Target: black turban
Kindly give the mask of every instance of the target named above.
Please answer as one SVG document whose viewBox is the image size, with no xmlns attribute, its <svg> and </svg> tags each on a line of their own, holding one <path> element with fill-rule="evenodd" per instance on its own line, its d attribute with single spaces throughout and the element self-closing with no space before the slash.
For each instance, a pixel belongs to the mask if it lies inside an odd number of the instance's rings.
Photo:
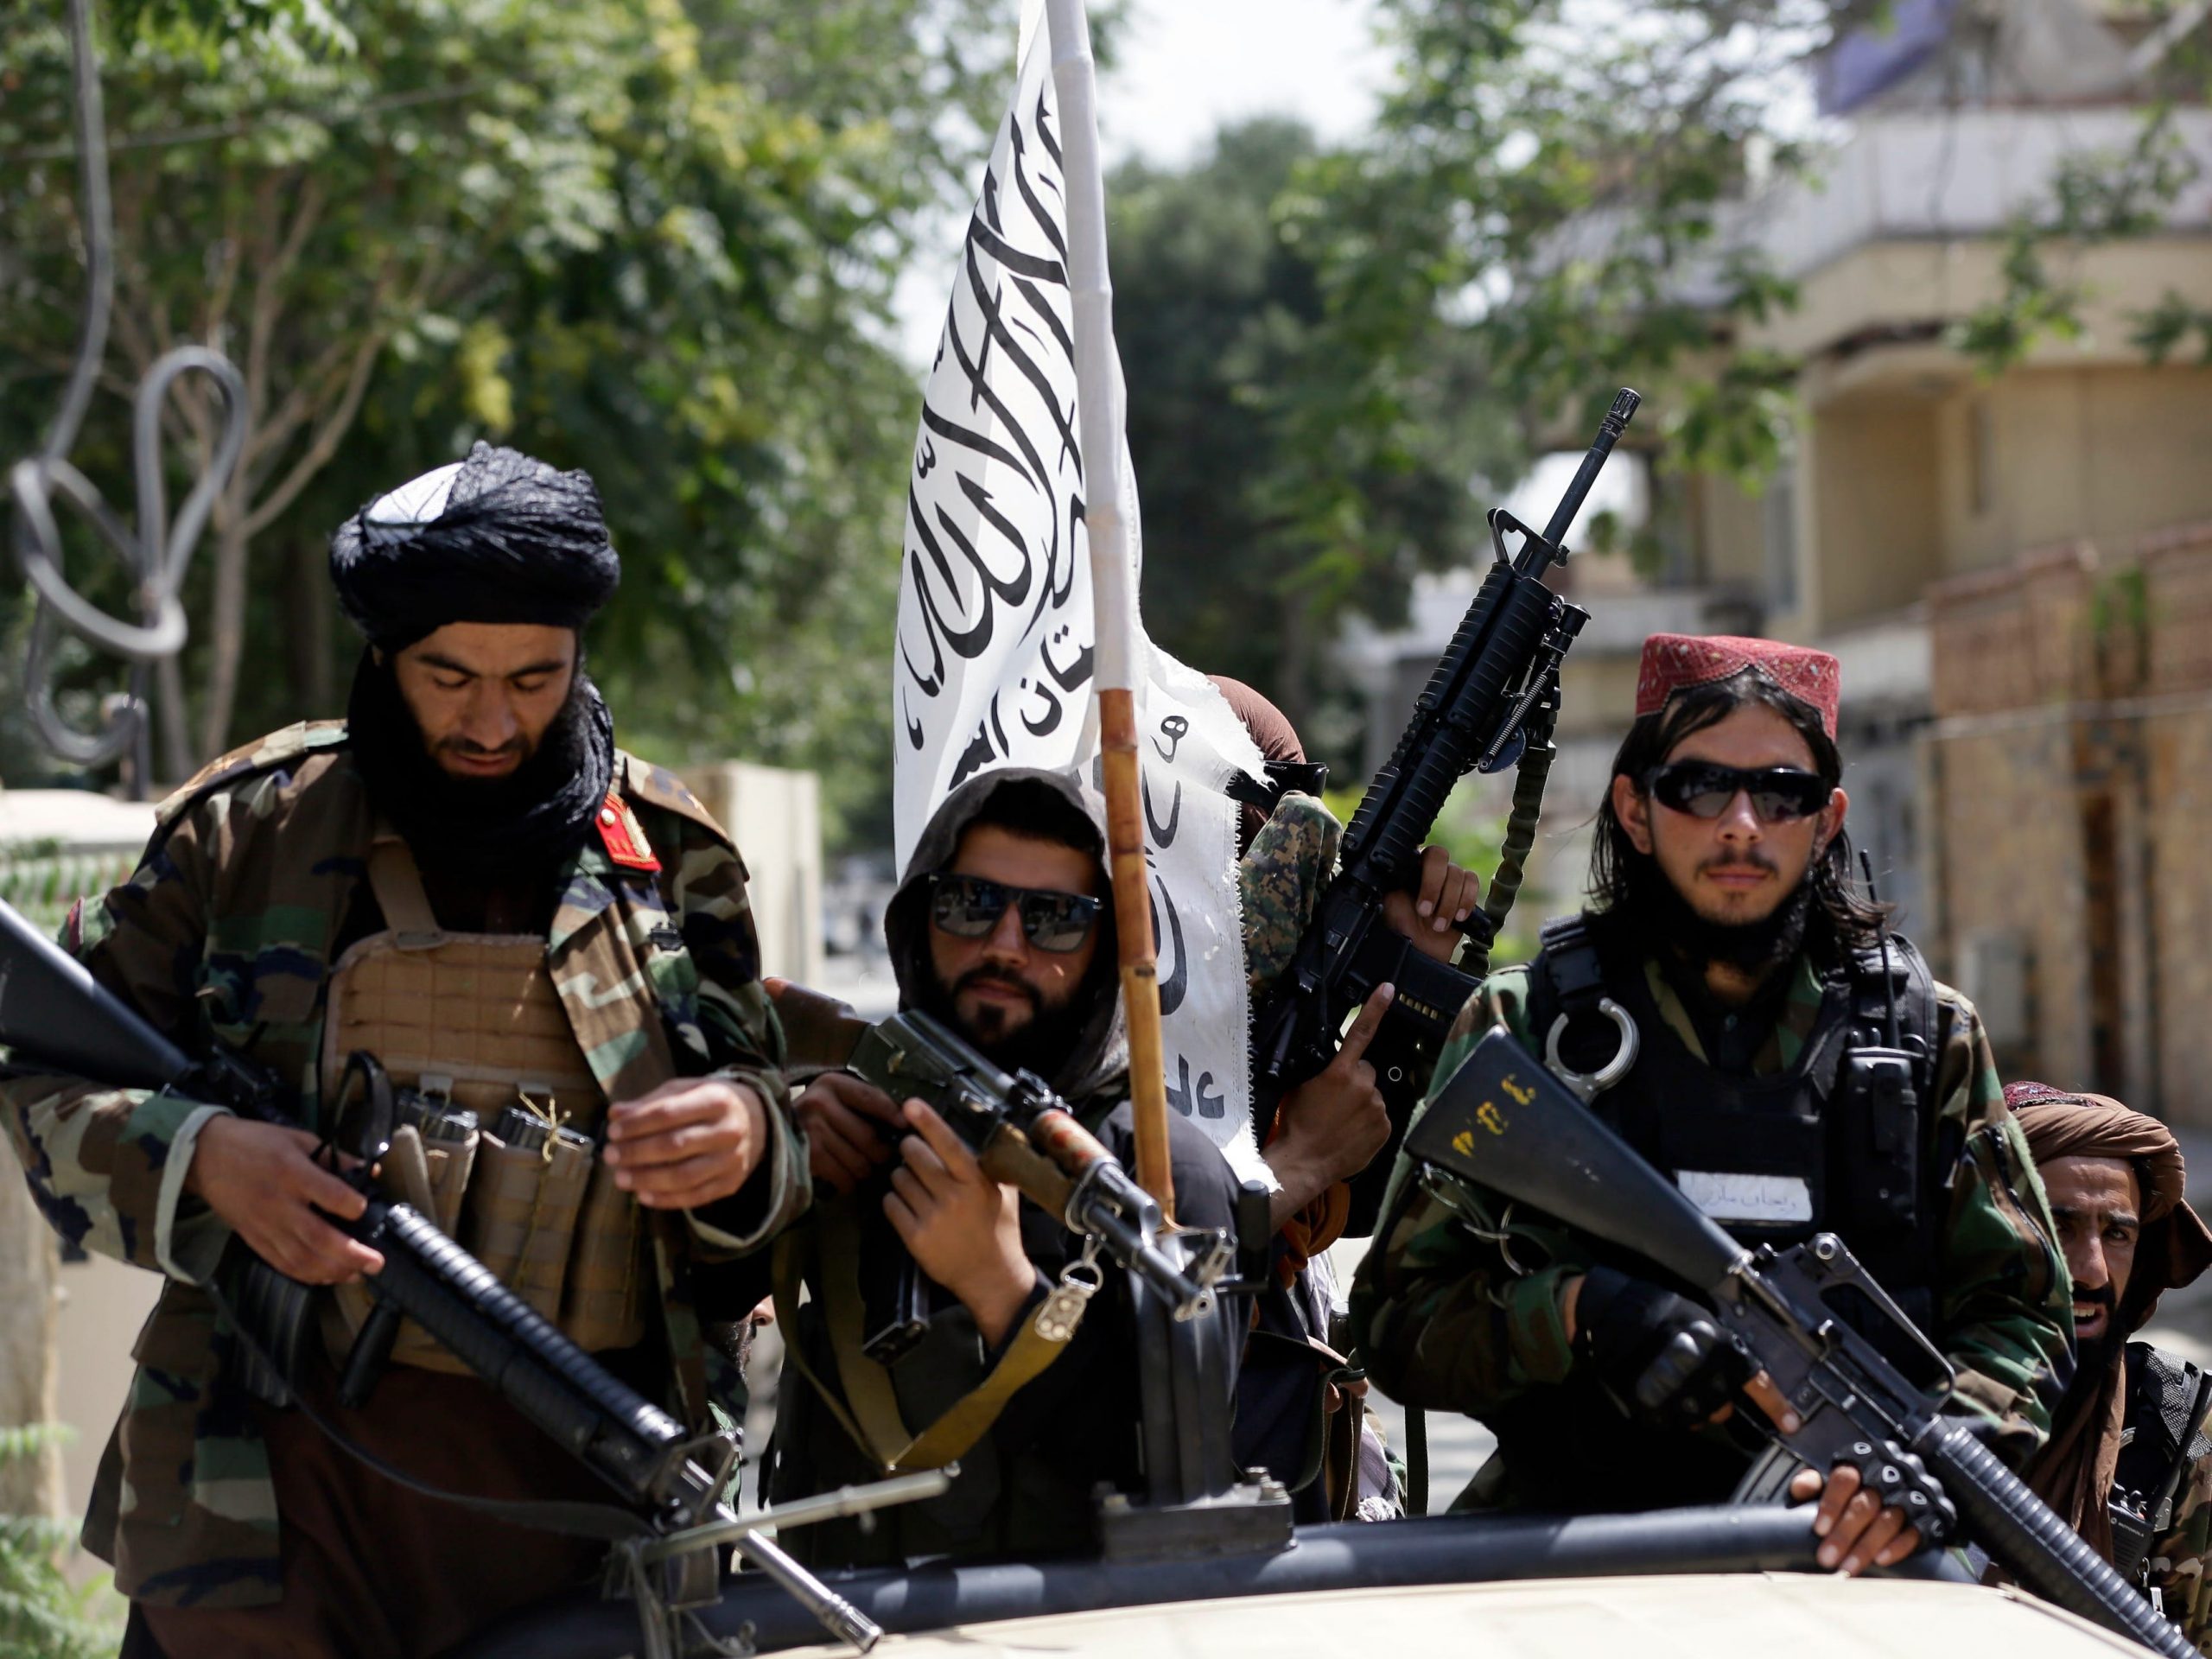
<svg viewBox="0 0 2212 1659">
<path fill-rule="evenodd" d="M 431 472 L 370 503 L 343 523 L 331 541 L 330 569 L 342 610 L 376 646 L 398 650 L 451 622 L 549 625 L 580 630 L 612 595 L 620 580 L 620 559 L 610 542 L 596 486 L 583 471 L 562 472 L 517 451 L 478 442 L 465 461 Z"/>
</svg>

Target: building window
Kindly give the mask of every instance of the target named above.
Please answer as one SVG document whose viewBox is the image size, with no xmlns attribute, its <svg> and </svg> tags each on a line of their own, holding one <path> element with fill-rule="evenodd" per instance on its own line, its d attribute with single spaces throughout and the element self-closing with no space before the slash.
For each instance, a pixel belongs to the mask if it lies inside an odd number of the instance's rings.
<svg viewBox="0 0 2212 1659">
<path fill-rule="evenodd" d="M 1794 460 L 1785 460 L 1777 466 L 1766 487 L 1762 504 L 1762 530 L 1764 550 L 1768 609 L 1771 614 L 1795 611 L 1799 602 L 1797 543 Z"/>
</svg>

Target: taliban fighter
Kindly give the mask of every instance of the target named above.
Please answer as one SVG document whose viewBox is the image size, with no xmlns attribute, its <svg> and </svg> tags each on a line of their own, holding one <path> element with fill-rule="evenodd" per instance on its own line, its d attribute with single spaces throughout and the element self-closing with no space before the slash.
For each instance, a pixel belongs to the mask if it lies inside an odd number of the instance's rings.
<svg viewBox="0 0 2212 1659">
<path fill-rule="evenodd" d="M 2212 1649 L 2212 1588 L 2204 1579 L 2212 1552 L 2212 1440 L 2205 1433 L 2212 1378 L 2195 1363 L 2138 1338 L 2165 1291 L 2194 1283 L 2212 1263 L 2212 1233 L 2184 1198 L 2184 1165 L 2179 1145 L 2164 1123 L 2105 1096 L 2066 1092 L 2039 1083 L 2015 1083 L 2005 1090 L 2043 1180 L 2071 1281 L 2078 1365 L 2055 1415 L 2050 1440 L 2022 1471 L 2030 1486 L 2126 1578 L 2154 1601 L 2200 1649 Z"/>
<path fill-rule="evenodd" d="M 620 568 L 590 478 L 480 443 L 468 455 L 370 504 L 336 532 L 330 564 L 342 610 L 367 636 L 344 721 L 296 725 L 216 761 L 160 808 L 155 835 L 130 880 L 72 911 L 61 942 L 96 977 L 189 1052 L 229 1045 L 299 1088 L 299 1128 L 247 1120 L 209 1103 L 41 1073 L 10 1077 L 6 1119 L 39 1202 L 63 1238 L 165 1275 L 124 1414 L 101 1464 L 83 1535 L 133 1605 L 126 1655 L 418 1655 L 440 1651 L 512 1609 L 588 1579 L 603 1547 L 506 1524 L 398 1486 L 332 1443 L 305 1414 L 248 1395 L 245 1346 L 216 1301 L 247 1250 L 318 1294 L 332 1347 L 362 1315 L 380 1258 L 325 1218 L 360 1215 L 364 1198 L 311 1155 L 333 1115 L 340 1057 L 365 1048 L 423 1096 L 383 1173 L 626 1382 L 696 1425 L 732 1377 L 703 1344 L 684 1290 L 691 1264 L 740 1255 L 780 1229 L 807 1200 L 803 1143 L 788 1122 L 778 1029 L 761 987 L 742 867 L 724 833 L 675 779 L 616 749 L 609 713 L 583 669 L 581 632 L 616 588 Z M 601 1499 L 599 1482 L 421 1332 L 403 1326 L 392 1364 L 358 1409 L 338 1403 L 326 1354 L 310 1351 L 298 1391 L 357 1446 L 437 1487 L 495 1500 Z"/>
<path fill-rule="evenodd" d="M 1134 1319 L 1119 1294 L 1093 1295 L 1071 1331 L 1049 1319 L 1048 1298 L 1081 1247 L 1060 1220 L 994 1179 L 925 1103 L 897 1100 L 850 1073 L 831 1069 L 810 1081 L 795 1102 L 817 1176 L 833 1194 L 777 1247 L 776 1301 L 786 1346 L 768 1490 L 778 1503 L 957 1458 L 961 1476 L 948 1493 L 854 1522 L 819 1522 L 790 1536 L 791 1551 L 816 1565 L 883 1564 L 927 1555 L 1055 1554 L 1091 1547 L 1097 1487 L 1138 1488 L 1141 1408 Z M 919 836 L 884 922 L 901 1005 L 941 1020 L 1003 1069 L 1034 1071 L 1126 1167 L 1135 1169 L 1127 1054 L 1100 801 L 1070 773 L 1011 768 L 978 774 L 949 793 Z M 1167 1124 L 1177 1222 L 1196 1230 L 1233 1227 L 1236 1184 L 1221 1154 L 1196 1127 L 1173 1116 Z M 918 1265 L 928 1301 L 927 1329 L 897 1357 L 871 1357 L 861 1319 L 863 1273 L 903 1258 Z M 1223 1297 L 1211 1318 L 1228 1319 L 1243 1299 Z M 1100 1264 L 1108 1293 L 1120 1274 Z"/>
<path fill-rule="evenodd" d="M 2068 1294 L 2043 1200 L 1972 1005 L 1940 984 L 1852 884 L 1837 743 L 1838 663 L 1827 654 L 1758 639 L 1654 635 L 1643 649 L 1633 725 L 1615 759 L 1592 855 L 1592 909 L 1548 925 L 1535 963 L 1492 974 L 1461 1014 L 1437 1070 L 1446 1077 L 1484 1033 L 1497 1025 L 1593 1096 L 1593 1109 L 1742 1243 L 1789 1244 L 1821 1230 L 1836 1232 L 1958 1370 L 1954 1408 L 2015 1465 L 2041 1443 L 2066 1371 Z M 1763 1447 L 1743 1420 L 1741 1391 L 1780 1420 L 1788 1408 L 1706 1311 L 1643 1261 L 1477 1188 L 1452 1197 L 1465 1221 L 1401 1164 L 1392 1200 L 1354 1288 L 1353 1323 L 1376 1384 L 1407 1404 L 1477 1414 L 1497 1433 L 1497 1451 L 1460 1501 L 1581 1513 L 1723 1501 Z M 1789 1478 L 1792 1497 L 1818 1499 L 1819 1562 L 1849 1573 L 1902 1560 L 1920 1541 L 1900 1510 L 1881 1505 L 1849 1463 Z M 1886 1037 L 1893 1007 L 1900 1044 L 1919 1053 L 1910 1097 L 1884 1106 L 1853 1055 Z"/>
</svg>

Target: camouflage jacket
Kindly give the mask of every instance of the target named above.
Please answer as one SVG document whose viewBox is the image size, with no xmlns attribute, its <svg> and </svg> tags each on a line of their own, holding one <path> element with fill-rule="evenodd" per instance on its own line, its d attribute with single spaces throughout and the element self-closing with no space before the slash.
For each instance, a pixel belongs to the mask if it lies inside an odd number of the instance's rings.
<svg viewBox="0 0 2212 1659">
<path fill-rule="evenodd" d="M 2197 1460 L 2189 1470 L 2177 1498 L 2172 1526 L 2166 1535 L 2153 1542 L 2148 1561 L 2150 1585 L 2158 1592 L 2164 1610 L 2202 1654 L 2212 1656 L 2212 1585 L 2207 1585 L 2208 1568 L 2212 1568 L 2212 1454 Z"/>
<path fill-rule="evenodd" d="M 213 1108 L 191 1100 L 42 1073 L 15 1072 L 0 1083 L 8 1128 L 41 1208 L 65 1241 L 167 1274 L 159 1303 L 132 1350 L 139 1366 L 96 1482 L 83 1536 L 128 1596 L 155 1604 L 246 1607 L 280 1596 L 278 1522 L 264 1448 L 233 1375 L 234 1338 L 201 1287 L 231 1240 L 228 1227 L 183 1188 L 192 1142 Z M 300 1087 L 302 1122 L 315 1126 L 324 991 L 340 931 L 365 874 L 374 817 L 340 722 L 294 726 L 214 763 L 160 808 L 156 833 L 130 882 L 73 909 L 60 942 L 104 983 L 190 1051 L 214 1041 L 244 1048 Z M 779 1032 L 762 988 L 742 865 L 724 834 L 672 775 L 619 753 L 615 782 L 659 866 L 656 874 L 590 840 L 567 864 L 546 949 L 578 1043 L 610 1100 L 631 1097 L 660 1080 L 645 1022 L 663 1022 L 680 1071 L 742 1077 L 769 1100 L 775 1140 L 740 1237 L 692 1215 L 656 1217 L 655 1250 L 675 1396 L 666 1403 L 696 1423 L 717 1397 L 742 1398 L 735 1371 L 702 1340 L 687 1291 L 691 1266 L 747 1252 L 787 1224 L 807 1202 L 804 1146 L 786 1116 Z"/>
<path fill-rule="evenodd" d="M 1560 1303 L 1563 1283 L 1599 1261 L 1597 1241 L 1540 1217 L 1511 1216 L 1497 1194 L 1471 1188 L 1473 1201 L 1498 1227 L 1499 1239 L 1485 1242 L 1418 1182 L 1402 1157 L 1376 1244 L 1360 1268 L 1351 1299 L 1354 1328 L 1376 1382 L 1404 1403 L 1501 1420 L 1539 1391 L 1590 1382 L 1564 1331 Z M 1958 1404 L 1990 1421 L 1999 1449 L 2016 1463 L 2046 1436 L 2071 1335 L 2070 1291 L 2043 1190 L 2018 1126 L 2005 1108 L 1986 1039 L 1970 1002 L 1937 985 L 1936 1111 L 1961 1131 L 1961 1150 L 1951 1183 L 1936 1283 L 1943 1344 L 1958 1372 Z M 1460 1014 L 1435 1073 L 1448 1077 L 1482 1034 L 1500 1023 L 1535 1052 L 1527 1013 L 1529 969 L 1516 967 L 1493 973 Z M 1785 1002 L 1751 1069 L 1768 1076 L 1792 1064 L 1820 1003 L 1820 984 L 1811 963 L 1795 963 Z M 1645 963 L 1649 981 L 1665 1022 L 1702 1059 L 1695 1024 L 1653 961 Z M 1511 1486 L 1485 1488 L 1484 1497 L 1511 1501 Z"/>
</svg>

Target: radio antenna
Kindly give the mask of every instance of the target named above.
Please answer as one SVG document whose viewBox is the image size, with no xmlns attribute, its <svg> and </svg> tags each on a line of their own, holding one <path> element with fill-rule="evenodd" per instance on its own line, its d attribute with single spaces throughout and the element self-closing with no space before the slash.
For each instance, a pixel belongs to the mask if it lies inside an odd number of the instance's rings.
<svg viewBox="0 0 2212 1659">
<path fill-rule="evenodd" d="M 1878 941 L 1881 953 L 1886 1001 L 1886 1044 L 1893 1051 L 1900 1046 L 1895 978 L 1891 969 L 1886 912 L 1879 909 L 1880 902 L 1870 855 L 1863 846 L 1859 852 L 1860 866 L 1869 899 L 1877 907 Z"/>
</svg>

